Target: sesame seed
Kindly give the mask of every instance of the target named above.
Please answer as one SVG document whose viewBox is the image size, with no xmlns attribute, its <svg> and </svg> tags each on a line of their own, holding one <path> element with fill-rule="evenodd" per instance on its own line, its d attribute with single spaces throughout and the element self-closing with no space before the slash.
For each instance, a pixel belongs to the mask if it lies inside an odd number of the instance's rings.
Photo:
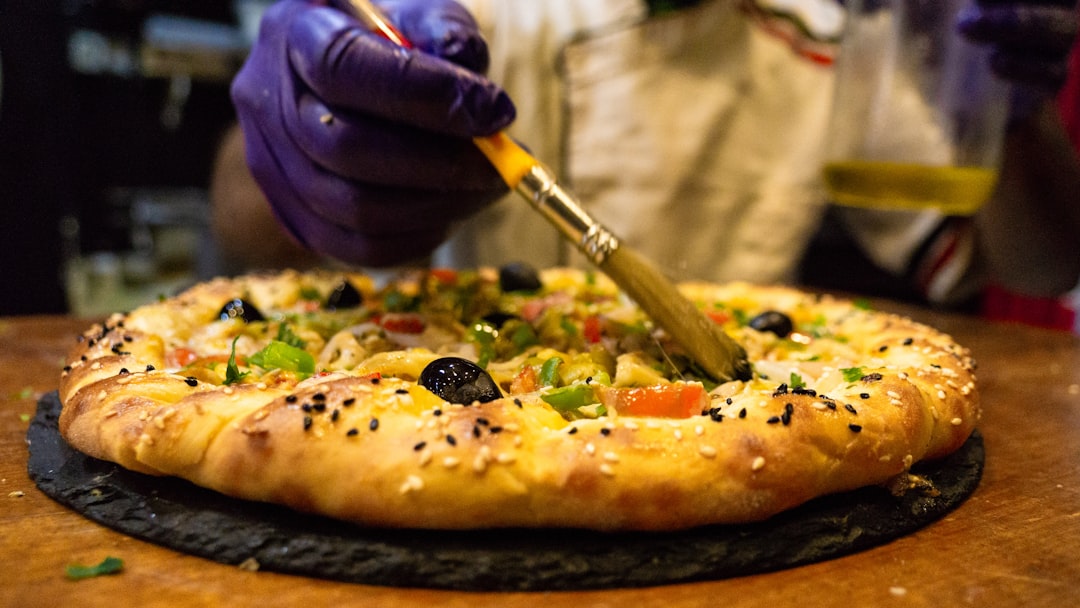
<svg viewBox="0 0 1080 608">
<path fill-rule="evenodd" d="M 680 440 L 680 442 L 683 438 L 683 434 L 681 430 L 679 429 L 675 429 L 674 434 L 676 440 Z"/>
<path fill-rule="evenodd" d="M 337 422 L 339 418 L 340 414 L 340 410 L 336 409 L 334 409 L 331 414 L 330 418 L 332 422 Z"/>
<path fill-rule="evenodd" d="M 325 401 L 326 397 L 324 393 L 318 392 L 320 393 L 315 393 L 311 398 L 315 401 Z"/>
<path fill-rule="evenodd" d="M 305 415 L 303 418 L 303 427 L 305 431 L 310 429 L 312 425 L 313 421 L 311 416 Z"/>
<path fill-rule="evenodd" d="M 600 430 L 600 433 L 604 436 L 609 436 L 611 432 L 611 429 L 605 427 Z"/>
<path fill-rule="evenodd" d="M 845 409 L 852 414 L 858 415 L 857 414 L 858 412 L 854 406 L 850 404 L 845 404 Z"/>
<path fill-rule="evenodd" d="M 694 429 L 695 434 L 699 436 L 703 435 L 705 431 L 704 427 L 701 425 L 696 425 Z"/>
<path fill-rule="evenodd" d="M 742 408 L 739 412 L 738 416 L 741 420 L 742 419 L 746 418 L 747 414 L 747 410 L 746 408 Z"/>
<path fill-rule="evenodd" d="M 568 432 L 568 434 L 572 435 L 577 433 L 578 431 L 578 427 L 571 427 Z"/>
<path fill-rule="evenodd" d="M 771 416 L 766 420 L 767 424 L 776 424 L 780 422 L 781 422 L 781 418 L 778 416 Z"/>
<path fill-rule="evenodd" d="M 607 463 L 602 463 L 599 467 L 599 471 L 604 475 L 610 477 L 614 477 L 615 473 L 614 469 Z"/>
<path fill-rule="evenodd" d="M 406 494 L 423 489 L 424 485 L 423 481 L 420 477 L 410 474 L 400 488 L 400 494 Z"/>
<path fill-rule="evenodd" d="M 714 447 L 706 445 L 701 445 L 698 450 L 700 455 L 706 458 L 713 458 L 717 455 L 718 451 Z"/>
<path fill-rule="evenodd" d="M 963 420 L 959 417 L 955 417 L 957 418 L 954 418 L 950 421 L 952 425 L 957 426 L 959 426 L 963 424 Z"/>
<path fill-rule="evenodd" d="M 448 434 L 445 439 L 446 439 L 447 443 L 452 446 L 456 446 L 457 442 L 456 438 L 452 435 Z"/>
<path fill-rule="evenodd" d="M 516 460 L 516 455 L 509 453 L 501 453 L 496 456 L 496 461 L 501 464 L 513 464 Z"/>
<path fill-rule="evenodd" d="M 290 404 L 294 403 L 298 401 L 298 397 L 296 395 L 290 394 L 285 397 L 285 401 Z"/>
<path fill-rule="evenodd" d="M 432 451 L 428 449 L 424 449 L 420 451 L 418 464 L 422 467 L 430 463 L 433 457 Z"/>
<path fill-rule="evenodd" d="M 369 423 L 369 428 L 372 432 L 373 431 L 377 430 L 379 427 L 379 420 L 376 418 L 372 418 Z"/>
<path fill-rule="evenodd" d="M 413 448 L 414 451 L 419 451 L 425 448 L 427 444 L 427 442 L 425 441 L 421 441 L 414 445 Z"/>
<path fill-rule="evenodd" d="M 584 449 L 589 455 L 591 455 L 595 454 L 596 449 L 594 444 L 590 443 L 587 443 Z"/>
<path fill-rule="evenodd" d="M 346 434 L 346 435 L 350 437 L 358 435 L 359 431 L 355 428 L 350 428 Z"/>
<path fill-rule="evenodd" d="M 443 466 L 446 468 L 453 468 L 459 465 L 461 461 L 457 458 L 452 456 L 446 456 L 442 461 Z"/>
<path fill-rule="evenodd" d="M 146 368 L 146 372 L 150 372 L 155 370 L 156 368 L 152 365 L 147 365 Z"/>
<path fill-rule="evenodd" d="M 765 465 L 765 457 L 759 456 L 752 461 L 751 466 L 751 471 L 758 471 L 762 469 Z"/>
<path fill-rule="evenodd" d="M 343 400 L 342 404 L 344 407 L 348 407 L 353 405 L 355 403 L 356 399 L 352 397 L 350 397 Z"/>
<path fill-rule="evenodd" d="M 859 395 L 861 399 L 866 400 L 870 398 L 870 394 L 868 393 L 860 393 L 860 395 Z"/>
<path fill-rule="evenodd" d="M 862 426 L 857 424 L 849 424 L 848 427 L 851 431 L 857 433 L 861 432 L 862 428 Z"/>
<path fill-rule="evenodd" d="M 185 383 L 189 386 L 194 387 L 198 386 L 199 382 L 196 378 L 190 376 L 185 378 Z"/>
<path fill-rule="evenodd" d="M 604 453 L 603 457 L 607 462 L 616 463 L 620 462 L 620 458 L 618 454 L 614 452 L 609 451 Z"/>
</svg>

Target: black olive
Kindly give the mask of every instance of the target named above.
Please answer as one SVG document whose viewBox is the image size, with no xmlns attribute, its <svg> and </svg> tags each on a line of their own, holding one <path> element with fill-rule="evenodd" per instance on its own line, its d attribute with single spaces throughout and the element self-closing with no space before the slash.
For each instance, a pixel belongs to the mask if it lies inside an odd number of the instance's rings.
<svg viewBox="0 0 1080 608">
<path fill-rule="evenodd" d="M 481 320 L 489 324 L 498 329 L 502 327 L 507 321 L 519 318 L 515 315 L 499 311 L 495 311 L 482 317 Z"/>
<path fill-rule="evenodd" d="M 750 320 L 749 325 L 753 329 L 764 332 L 770 332 L 782 338 L 787 337 L 793 330 L 793 324 L 790 318 L 784 313 L 772 310 L 761 313 Z"/>
<path fill-rule="evenodd" d="M 489 374 L 476 364 L 466 359 L 455 357 L 446 357 L 431 361 L 420 374 L 419 384 L 449 402 L 466 405 L 476 402 L 488 402 L 502 397 L 501 392 Z"/>
<path fill-rule="evenodd" d="M 329 294 L 325 307 L 330 310 L 353 308 L 359 307 L 363 302 L 363 298 L 359 291 L 347 279 L 339 285 Z"/>
<path fill-rule="evenodd" d="M 239 318 L 246 322 L 264 321 L 266 319 L 259 310 L 251 303 L 239 298 L 237 298 L 226 303 L 221 309 L 218 314 L 219 320 L 227 320 L 235 318 Z"/>
<path fill-rule="evenodd" d="M 499 270 L 499 281 L 500 287 L 504 292 L 517 291 L 535 291 L 540 289 L 542 285 L 538 271 L 529 264 L 522 262 L 513 262 L 502 266 Z"/>
</svg>

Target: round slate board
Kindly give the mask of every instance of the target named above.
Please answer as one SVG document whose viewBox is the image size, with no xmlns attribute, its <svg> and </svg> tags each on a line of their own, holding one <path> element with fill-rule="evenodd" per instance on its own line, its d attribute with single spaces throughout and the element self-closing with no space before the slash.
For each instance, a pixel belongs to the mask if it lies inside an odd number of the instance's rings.
<svg viewBox="0 0 1080 608">
<path fill-rule="evenodd" d="M 781 569 L 841 556 L 887 542 L 929 524 L 963 502 L 977 487 L 983 470 L 984 448 L 978 433 L 949 458 L 915 469 L 933 482 L 940 494 L 931 498 L 912 491 L 899 499 L 877 487 L 821 498 L 758 524 L 713 526 L 672 533 L 604 533 L 577 530 L 519 529 L 454 532 L 370 529 L 297 512 L 281 507 L 229 498 L 178 479 L 146 476 L 74 451 L 58 433 L 57 421 L 61 407 L 55 392 L 43 397 L 28 431 L 29 475 L 44 493 L 90 519 L 118 531 L 183 552 L 234 565 L 253 558 L 263 570 L 376 585 L 471 590 L 558 590 L 636 587 L 732 577 Z"/>
</svg>

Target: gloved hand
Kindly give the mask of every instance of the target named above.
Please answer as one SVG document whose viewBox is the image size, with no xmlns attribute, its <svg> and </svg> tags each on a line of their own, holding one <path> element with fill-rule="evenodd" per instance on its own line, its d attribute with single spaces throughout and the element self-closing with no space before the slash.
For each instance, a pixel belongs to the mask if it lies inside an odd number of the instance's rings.
<svg viewBox="0 0 1080 608">
<path fill-rule="evenodd" d="M 1063 85 L 1067 74 L 1068 56 L 1077 32 L 1078 18 L 1074 0 L 979 0 L 962 12 L 958 19 L 957 29 L 972 40 L 992 45 L 991 66 L 995 73 L 1004 78 L 1040 89 L 1045 93 L 1054 93 Z"/>
<path fill-rule="evenodd" d="M 268 8 L 250 56 L 232 84 L 231 92 L 245 140 L 248 165 L 281 223 L 300 243 L 316 252 L 353 264 L 380 266 L 404 262 L 426 255 L 445 239 L 450 225 L 500 197 L 507 189 L 491 165 L 472 143 L 470 137 L 493 134 L 511 123 L 516 112 L 506 93 L 479 74 L 488 67 L 487 49 L 470 14 L 453 0 L 383 0 L 378 3 L 416 49 L 404 50 L 372 33 L 342 10 L 345 0 L 284 0 Z"/>
</svg>

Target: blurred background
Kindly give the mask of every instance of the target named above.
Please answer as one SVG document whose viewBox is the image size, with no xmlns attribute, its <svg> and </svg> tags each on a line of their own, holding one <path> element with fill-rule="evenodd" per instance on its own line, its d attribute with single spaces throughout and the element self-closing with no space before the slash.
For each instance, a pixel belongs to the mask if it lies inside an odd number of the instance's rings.
<svg viewBox="0 0 1080 608">
<path fill-rule="evenodd" d="M 0 0 L 0 258 L 0 315 L 72 312 L 83 316 L 127 309 L 213 273 L 215 257 L 208 234 L 207 184 L 215 150 L 225 128 L 235 120 L 227 86 L 243 60 L 265 0 Z"/>
</svg>

